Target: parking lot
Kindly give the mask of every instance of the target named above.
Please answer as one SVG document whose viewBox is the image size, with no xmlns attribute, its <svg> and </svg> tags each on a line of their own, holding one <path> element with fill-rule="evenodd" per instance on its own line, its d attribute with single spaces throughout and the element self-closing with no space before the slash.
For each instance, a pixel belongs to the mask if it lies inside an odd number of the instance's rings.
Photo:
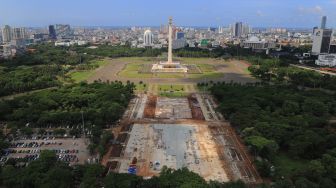
<svg viewBox="0 0 336 188">
<path fill-rule="evenodd" d="M 32 139 L 18 140 L 12 142 L 5 156 L 1 157 L 1 162 L 4 162 L 10 158 L 19 159 L 24 159 L 29 162 L 38 159 L 42 150 L 50 150 L 55 152 L 58 160 L 72 164 L 83 164 L 90 159 L 89 151 L 87 149 L 88 143 L 89 145 L 89 140 L 84 138 L 52 138 L 48 139 L 42 139 L 36 140 Z"/>
</svg>

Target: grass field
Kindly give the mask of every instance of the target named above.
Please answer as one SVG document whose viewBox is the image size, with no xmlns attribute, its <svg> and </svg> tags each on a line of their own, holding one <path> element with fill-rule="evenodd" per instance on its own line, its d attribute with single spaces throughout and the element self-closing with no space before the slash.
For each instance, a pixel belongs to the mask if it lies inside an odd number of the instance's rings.
<svg viewBox="0 0 336 188">
<path fill-rule="evenodd" d="M 136 91 L 139 92 L 143 92 L 147 90 L 148 89 L 148 85 L 146 84 L 136 84 Z"/>
<path fill-rule="evenodd" d="M 184 74 L 178 73 L 164 73 L 153 75 L 155 74 L 147 73 L 139 73 L 139 71 L 142 67 L 145 64 L 143 63 L 130 63 L 126 65 L 126 67 L 117 75 L 128 78 L 153 78 L 151 77 L 160 78 L 184 78 L 185 76 Z M 147 61 L 146 63 L 148 63 Z"/>
<path fill-rule="evenodd" d="M 95 70 L 96 69 L 90 69 L 92 70 L 75 71 L 70 73 L 69 75 L 71 79 L 72 80 L 76 83 L 86 80 L 91 76 L 94 74 Z M 97 65 L 97 67 L 100 67 L 106 65 L 108 62 L 104 60 L 97 60 L 92 62 L 92 65 Z"/>
<path fill-rule="evenodd" d="M 169 84 L 165 84 L 163 85 L 159 85 L 158 88 L 160 96 L 169 97 L 184 97 L 188 95 L 188 94 L 185 89 L 185 85 L 179 85 Z"/>
<path fill-rule="evenodd" d="M 180 97 L 184 97 L 188 96 L 188 93 L 182 92 L 160 92 L 160 96 L 173 98 Z"/>
<path fill-rule="evenodd" d="M 190 64 L 194 64 L 203 72 L 200 74 L 186 74 L 186 75 L 182 73 L 161 73 L 153 75 L 154 74 L 148 73 L 140 73 L 138 72 L 142 69 L 145 64 L 150 64 L 155 63 L 155 60 L 146 58 L 119 58 L 123 60 L 121 61 L 125 61 L 130 62 L 119 72 L 118 76 L 119 75 L 126 78 L 187 78 L 185 77 L 197 79 L 210 78 L 218 78 L 224 75 L 223 74 L 223 73 L 216 72 L 215 66 L 211 64 L 207 64 L 207 60 L 210 63 L 217 63 L 221 62 L 218 60 L 210 59 L 198 58 L 200 59 L 194 58 L 181 58 L 181 63 Z"/>
<path fill-rule="evenodd" d="M 77 83 L 85 80 L 91 76 L 92 75 L 92 71 L 77 71 L 79 72 L 74 72 L 70 74 L 71 79 L 75 82 Z"/>
<path fill-rule="evenodd" d="M 214 66 L 209 64 L 197 64 L 197 67 L 204 73 L 208 72 L 212 72 L 216 71 Z"/>
<path fill-rule="evenodd" d="M 184 91 L 184 85 L 171 85 L 167 84 L 169 85 L 159 85 L 159 91 Z"/>
</svg>

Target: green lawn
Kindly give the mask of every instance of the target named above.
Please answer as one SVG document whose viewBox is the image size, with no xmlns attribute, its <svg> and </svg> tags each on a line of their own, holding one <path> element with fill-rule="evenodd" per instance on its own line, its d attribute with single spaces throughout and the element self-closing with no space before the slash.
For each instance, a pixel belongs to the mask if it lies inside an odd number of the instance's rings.
<svg viewBox="0 0 336 188">
<path fill-rule="evenodd" d="M 156 78 L 184 78 L 186 77 L 198 79 L 207 78 L 218 78 L 224 75 L 223 74 L 223 73 L 216 72 L 214 67 L 213 65 L 205 64 L 199 64 L 197 65 L 201 70 L 204 73 L 198 74 L 188 74 L 186 75 L 182 73 L 159 73 L 155 75 L 154 75 L 150 73 L 139 73 L 139 72 L 144 64 L 150 63 L 152 62 L 132 62 L 128 64 L 127 64 L 125 68 L 119 73 L 120 76 L 128 78 Z"/>
<path fill-rule="evenodd" d="M 204 73 L 208 72 L 212 72 L 216 71 L 213 65 L 207 64 L 197 64 L 197 67 Z"/>
<path fill-rule="evenodd" d="M 152 76 L 152 74 L 147 73 L 143 73 L 141 74 L 138 72 L 142 67 L 144 63 L 140 62 L 134 62 L 127 64 L 125 68 L 120 72 L 119 73 L 120 76 L 130 78 L 151 78 Z"/>
<path fill-rule="evenodd" d="M 185 92 L 185 85 L 178 85 L 166 84 L 164 85 L 159 85 L 158 87 L 160 96 L 169 97 L 184 97 L 188 95 L 189 94 Z"/>
<path fill-rule="evenodd" d="M 185 77 L 184 74 L 178 73 L 159 73 L 155 75 L 154 75 L 150 73 L 140 73 L 138 72 L 142 67 L 145 63 L 128 63 L 125 68 L 120 72 L 119 73 L 120 76 L 128 78 L 155 78 L 183 78 Z"/>
<path fill-rule="evenodd" d="M 77 83 L 83 81 L 87 79 L 92 75 L 93 75 L 94 72 L 92 71 L 77 71 L 79 72 L 74 72 L 70 74 L 71 79 L 75 82 Z"/>
<path fill-rule="evenodd" d="M 93 70 L 88 70 L 76 71 L 72 72 L 69 74 L 71 79 L 72 80 L 77 83 L 88 79 L 88 78 L 94 74 L 95 70 L 96 69 L 91 69 Z M 98 68 L 107 64 L 109 62 L 102 60 L 96 60 L 91 63 L 92 65 L 96 65 Z"/>
<path fill-rule="evenodd" d="M 184 85 L 171 85 L 167 84 L 169 85 L 159 85 L 159 91 L 184 91 Z"/>
<path fill-rule="evenodd" d="M 297 169 L 298 169 L 302 168 L 306 166 L 308 162 L 303 160 L 297 160 L 289 158 L 285 153 L 279 153 L 275 158 L 275 162 L 276 170 L 277 174 L 280 174 L 289 176 Z"/>
<path fill-rule="evenodd" d="M 176 92 L 160 92 L 160 96 L 173 98 L 180 97 L 184 97 L 188 96 L 188 93 L 182 92 L 178 92 L 174 91 Z"/>
<path fill-rule="evenodd" d="M 136 84 L 136 91 L 139 92 L 143 92 L 147 90 L 148 89 L 148 85 L 146 84 Z"/>
<path fill-rule="evenodd" d="M 201 79 L 207 79 L 207 81 L 208 81 L 212 79 L 219 78 L 224 76 L 224 73 L 216 72 L 206 72 L 202 74 L 193 74 L 189 76 L 190 78 Z"/>
</svg>

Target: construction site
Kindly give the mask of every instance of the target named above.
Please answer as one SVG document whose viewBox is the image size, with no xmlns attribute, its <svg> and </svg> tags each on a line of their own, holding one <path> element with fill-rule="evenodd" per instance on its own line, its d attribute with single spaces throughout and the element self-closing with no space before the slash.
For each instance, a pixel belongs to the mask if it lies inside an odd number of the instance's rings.
<svg viewBox="0 0 336 188">
<path fill-rule="evenodd" d="M 185 97 L 171 98 L 158 96 L 151 94 L 140 94 L 131 101 L 119 125 L 111 130 L 117 139 L 103 158 L 102 162 L 110 172 L 127 173 L 134 174 L 148 178 L 154 176 L 158 176 L 161 170 L 164 166 L 174 169 L 179 169 L 185 167 L 201 176 L 206 180 L 213 180 L 224 182 L 236 180 L 240 179 L 247 183 L 252 184 L 261 182 L 261 179 L 252 162 L 253 158 L 248 153 L 246 148 L 235 131 L 225 119 L 215 110 L 217 106 L 215 101 L 210 94 L 195 93 Z"/>
</svg>

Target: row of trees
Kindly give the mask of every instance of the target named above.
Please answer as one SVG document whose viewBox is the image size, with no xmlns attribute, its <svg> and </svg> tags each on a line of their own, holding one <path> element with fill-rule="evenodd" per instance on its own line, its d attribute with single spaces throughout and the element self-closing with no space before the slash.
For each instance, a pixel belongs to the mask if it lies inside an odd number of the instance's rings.
<svg viewBox="0 0 336 188">
<path fill-rule="evenodd" d="M 89 165 L 81 165 L 70 167 L 64 163 L 58 162 L 54 153 L 50 151 L 43 151 L 38 160 L 31 162 L 26 168 L 15 168 L 16 163 L 14 160 L 8 161 L 6 165 L 2 167 L 0 176 L 1 180 L 1 185 L 10 188 L 30 188 L 37 187 L 60 188 L 70 188 L 74 187 L 93 188 L 97 187 L 116 188 L 165 188 L 175 187 L 206 188 L 248 188 L 242 181 L 226 183 L 212 182 L 207 183 L 204 179 L 197 174 L 192 172 L 185 168 L 176 171 L 165 167 L 163 167 L 159 177 L 155 177 L 145 180 L 138 176 L 127 174 L 121 174 L 111 173 L 106 176 L 106 169 L 97 164 Z"/>
<path fill-rule="evenodd" d="M 336 82 L 336 78 L 329 75 L 324 75 L 319 73 L 315 71 L 302 69 L 295 67 L 289 66 L 287 59 L 281 59 L 262 58 L 254 56 L 250 57 L 252 56 L 244 58 L 253 64 L 249 67 L 249 71 L 251 72 L 253 76 L 267 82 L 271 82 L 281 84 L 292 84 L 298 86 L 308 87 L 313 88 L 324 88 L 326 89 L 335 90 L 336 88 L 334 83 Z"/>
<path fill-rule="evenodd" d="M 99 48 L 91 49 L 90 49 L 85 46 L 78 46 L 74 47 L 74 50 L 79 53 L 84 53 L 96 56 L 111 57 L 111 58 L 124 57 L 156 57 L 160 55 L 165 50 L 161 49 L 141 48 L 132 48 L 128 46 L 117 46 L 105 45 L 101 45 L 97 47 Z"/>
<path fill-rule="evenodd" d="M 218 109 L 231 123 L 241 135 L 250 149 L 252 154 L 256 155 L 257 159 L 256 164 L 261 174 L 266 177 L 270 177 L 289 187 L 293 186 L 300 187 L 303 185 L 310 187 L 335 187 L 336 183 L 336 135 L 328 123 L 331 116 L 335 115 L 336 111 L 336 99 L 334 94 L 328 94 L 318 91 L 302 91 L 286 85 L 281 86 L 275 85 L 271 86 L 267 85 L 248 86 L 244 86 L 236 84 L 216 84 L 211 90 L 212 94 L 220 101 L 220 105 Z M 284 173 L 281 169 L 285 167 L 277 165 L 278 157 L 280 153 L 295 161 L 308 161 L 304 167 L 296 168 L 289 172 Z M 288 178 L 284 182 L 283 177 Z"/>
</svg>

